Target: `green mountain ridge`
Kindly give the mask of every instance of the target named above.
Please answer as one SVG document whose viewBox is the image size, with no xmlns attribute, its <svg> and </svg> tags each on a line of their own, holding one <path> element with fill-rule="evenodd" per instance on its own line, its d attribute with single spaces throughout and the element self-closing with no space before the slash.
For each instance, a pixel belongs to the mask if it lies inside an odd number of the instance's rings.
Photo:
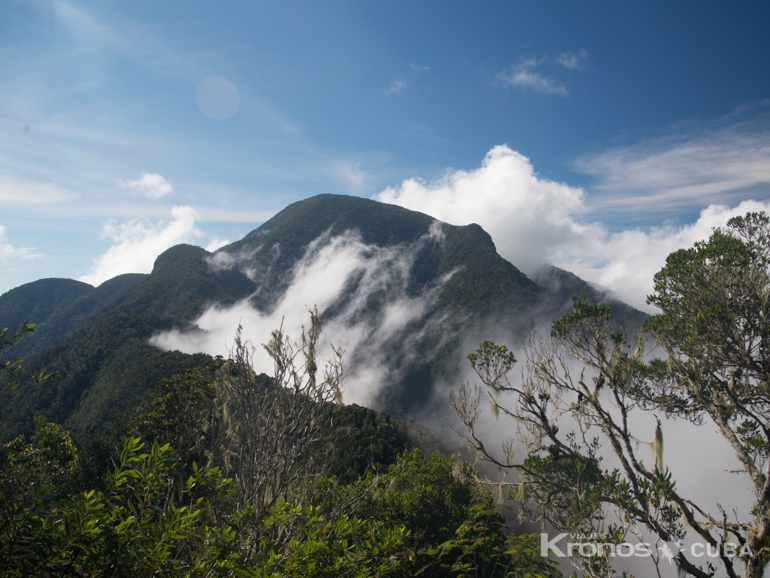
<svg viewBox="0 0 770 578">
<path fill-rule="evenodd" d="M 57 372 L 60 377 L 49 384 L 22 386 L 19 396 L 0 408 L 0 441 L 30 430 L 32 415 L 41 414 L 78 432 L 99 431 L 115 414 L 131 409 L 159 380 L 208 361 L 209 356 L 158 350 L 147 343 L 152 336 L 171 329 L 194 330 L 194 320 L 210 306 L 227 307 L 247 299 L 254 309 L 272 312 L 296 278 L 298 267 L 313 258 L 313 252 L 343 234 L 354 240 L 358 258 L 373 265 L 378 282 L 369 293 L 362 273 L 351 274 L 337 300 L 322 311 L 325 320 L 344 319 L 375 329 L 385 321 L 389 304 L 400 298 L 402 303 L 422 303 L 424 308 L 377 347 L 391 371 L 378 386 L 382 394 L 374 403 L 380 409 L 413 413 L 431 399 L 438 383 L 451 382 L 465 356 L 458 348 L 463 338 L 497 328 L 515 342 L 540 321 L 555 319 L 570 307 L 571 291 L 598 298 L 598 292 L 572 274 L 551 268 L 534 281 L 497 254 L 492 238 L 478 225 L 451 226 L 420 213 L 358 197 L 321 195 L 292 204 L 240 240 L 212 253 L 191 245 L 174 246 L 158 256 L 151 274 L 121 276 L 95 288 L 69 280 L 43 280 L 14 289 L 0 297 L 0 326 L 13 326 L 20 314 L 39 325 L 34 341 L 27 345 L 25 365 L 31 375 L 44 369 Z M 370 352 L 364 350 L 347 361 L 351 366 L 367 363 Z M 632 315 L 643 315 L 617 302 L 616 307 Z"/>
</svg>

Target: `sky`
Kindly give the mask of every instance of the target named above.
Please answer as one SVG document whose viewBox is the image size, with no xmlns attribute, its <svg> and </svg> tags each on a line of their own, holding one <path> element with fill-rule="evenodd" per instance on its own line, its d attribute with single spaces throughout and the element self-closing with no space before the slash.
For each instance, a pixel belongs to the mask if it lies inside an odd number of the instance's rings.
<svg viewBox="0 0 770 578">
<path fill-rule="evenodd" d="M 501 254 L 528 273 L 544 262 L 568 269 L 641 308 L 667 253 L 703 238 L 733 215 L 770 208 L 770 7 L 767 3 L 582 1 L 456 2 L 423 1 L 231 2 L 32 0 L 4 0 L 0 5 L 0 293 L 38 278 L 67 276 L 96 285 L 121 272 L 149 272 L 158 253 L 183 241 L 213 250 L 242 237 L 290 203 L 321 193 L 349 194 L 395 203 L 459 225 L 477 222 L 490 232 Z"/>
</svg>

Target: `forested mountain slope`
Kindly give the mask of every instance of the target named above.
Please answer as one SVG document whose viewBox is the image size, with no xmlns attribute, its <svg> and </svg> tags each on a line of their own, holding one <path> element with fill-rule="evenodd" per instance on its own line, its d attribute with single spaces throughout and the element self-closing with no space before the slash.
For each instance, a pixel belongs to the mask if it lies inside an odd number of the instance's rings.
<svg viewBox="0 0 770 578">
<path fill-rule="evenodd" d="M 285 315 L 286 295 L 302 286 L 305 307 L 320 306 L 324 320 L 359 336 L 359 342 L 349 346 L 346 362 L 353 377 L 376 358 L 384 369 L 375 376 L 378 395 L 370 402 L 377 408 L 413 414 L 433 397 L 437 384 L 451 383 L 464 357 L 466 343 L 490 334 L 503 335 L 514 345 L 537 324 L 548 323 L 570 308 L 572 295 L 583 291 L 590 299 L 598 296 L 590 286 L 573 275 L 554 268 L 543 269 L 534 281 L 497 254 L 492 238 L 478 225 L 450 226 L 421 213 L 357 197 L 322 195 L 292 204 L 240 240 L 212 254 L 198 247 L 179 244 L 159 256 L 150 275 L 122 275 L 95 288 L 70 280 L 43 280 L 14 289 L 0 297 L 0 324 L 11 327 L 24 318 L 39 324 L 35 335 L 18 344 L 29 373 L 52 370 L 60 377 L 43 385 L 22 384 L 19 395 L 0 409 L 0 440 L 30 430 L 32 415 L 41 414 L 76 431 L 98 431 L 115 413 L 131 408 L 159 380 L 210 360 L 203 348 L 197 356 L 150 346 L 149 338 L 174 330 L 184 337 L 206 333 L 197 325 L 200 315 L 245 305 L 265 316 Z M 644 315 L 616 302 L 617 313 L 638 319 Z"/>
</svg>

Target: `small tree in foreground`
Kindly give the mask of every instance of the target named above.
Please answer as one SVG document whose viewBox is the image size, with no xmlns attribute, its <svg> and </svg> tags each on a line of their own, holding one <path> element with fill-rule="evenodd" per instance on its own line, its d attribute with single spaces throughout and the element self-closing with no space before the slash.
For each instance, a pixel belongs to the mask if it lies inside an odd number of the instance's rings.
<svg viewBox="0 0 770 578">
<path fill-rule="evenodd" d="M 647 299 L 663 312 L 647 320 L 646 333 L 631 337 L 613 328 L 609 307 L 576 299 L 573 312 L 553 324 L 550 340 L 531 338 L 526 347 L 526 365 L 522 381 L 513 384 L 507 375 L 517 360 L 507 348 L 487 341 L 468 358 L 485 387 L 465 385 L 449 399 L 467 429 L 467 438 L 484 458 L 502 467 L 518 471 L 521 482 L 515 494 L 524 515 L 575 535 L 601 535 L 603 543 L 618 544 L 634 533 L 643 541 L 679 542 L 688 531 L 716 554 L 705 562 L 688 552 L 654 548 L 649 552 L 659 574 L 660 552 L 672 556 L 680 572 L 699 577 L 713 576 L 719 568 L 728 576 L 761 577 L 770 558 L 770 247 L 770 219 L 763 213 L 752 213 L 729 221 L 726 229 L 716 229 L 707 241 L 669 255 L 665 266 L 655 277 L 655 292 Z M 742 467 L 738 474 L 748 479 L 757 499 L 748 518 L 740 518 L 719 504 L 696 504 L 681 492 L 662 458 L 662 435 L 660 419 L 653 437 L 630 429 L 631 417 L 639 411 L 690 421 L 697 426 L 713 422 L 732 448 Z M 494 414 L 502 413 L 514 418 L 527 456 L 517 461 L 512 437 L 504 443 L 502 458 L 489 451 L 476 431 L 483 398 L 488 397 Z M 612 575 L 610 556 L 588 551 L 573 560 L 591 576 Z M 650 334 L 666 353 L 665 358 L 649 360 L 654 350 Z M 606 466 L 599 454 L 605 446 L 614 454 L 613 467 Z M 510 393 L 514 403 L 505 406 L 502 396 Z"/>
<path fill-rule="evenodd" d="M 239 328 L 231 358 L 221 369 L 215 382 L 214 409 L 212 417 L 213 445 L 210 453 L 213 461 L 221 463 L 226 474 L 233 477 L 239 487 L 239 504 L 249 503 L 259 512 L 273 505 L 282 497 L 288 497 L 292 489 L 307 479 L 326 473 L 332 445 L 333 414 L 331 404 L 341 403 L 343 374 L 342 349 L 332 347 L 334 357 L 319 374 L 317 350 L 322 329 L 320 313 L 314 308 L 310 313 L 310 326 L 307 331 L 303 328 L 300 345 L 296 344 L 280 329 L 273 332 L 271 340 L 263 346 L 274 360 L 275 378 L 256 375 L 252 367 L 253 350 L 250 343 L 242 339 Z"/>
</svg>

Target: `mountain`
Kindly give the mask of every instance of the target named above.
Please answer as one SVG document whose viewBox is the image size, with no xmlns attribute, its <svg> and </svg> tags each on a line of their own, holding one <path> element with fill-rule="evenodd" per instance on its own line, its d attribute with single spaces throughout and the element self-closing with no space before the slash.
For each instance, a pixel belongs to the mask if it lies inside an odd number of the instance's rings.
<svg viewBox="0 0 770 578">
<path fill-rule="evenodd" d="M 69 280 L 41 280 L 0 295 L 0 326 L 12 326 L 24 317 L 39 324 L 35 342 L 31 339 L 25 364 L 31 375 L 44 368 L 61 376 L 50 384 L 22 386 L 19 396 L 0 408 L 0 440 L 29 430 L 32 415 L 40 413 L 79 432 L 99 430 L 117 413 L 130 409 L 161 378 L 205 362 L 231 335 L 235 327 L 216 320 L 241 318 L 246 332 L 258 325 L 268 333 L 294 314 L 304 316 L 305 307 L 319 306 L 330 338 L 345 346 L 351 397 L 368 392 L 367 403 L 381 409 L 414 415 L 429 402 L 442 384 L 455 383 L 466 354 L 485 338 L 502 339 L 515 346 L 536 325 L 547 323 L 569 309 L 572 294 L 583 292 L 589 299 L 599 295 L 591 286 L 565 271 L 546 267 L 533 280 L 497 254 L 492 238 L 478 225 L 452 226 L 420 213 L 358 197 L 322 195 L 292 204 L 242 239 L 213 253 L 186 244 L 172 247 L 157 258 L 151 275 L 121 276 L 95 288 Z M 616 302 L 615 310 L 633 320 L 644 315 Z"/>
<path fill-rule="evenodd" d="M 80 327 L 89 317 L 120 297 L 146 276 L 139 274 L 124 274 L 107 281 L 96 288 L 84 283 L 68 279 L 49 278 L 33 282 L 9 291 L 0 297 L 0 327 L 18 327 L 25 319 L 36 324 L 36 332 L 19 343 L 13 351 L 16 356 L 27 357 L 41 351 Z"/>
</svg>

